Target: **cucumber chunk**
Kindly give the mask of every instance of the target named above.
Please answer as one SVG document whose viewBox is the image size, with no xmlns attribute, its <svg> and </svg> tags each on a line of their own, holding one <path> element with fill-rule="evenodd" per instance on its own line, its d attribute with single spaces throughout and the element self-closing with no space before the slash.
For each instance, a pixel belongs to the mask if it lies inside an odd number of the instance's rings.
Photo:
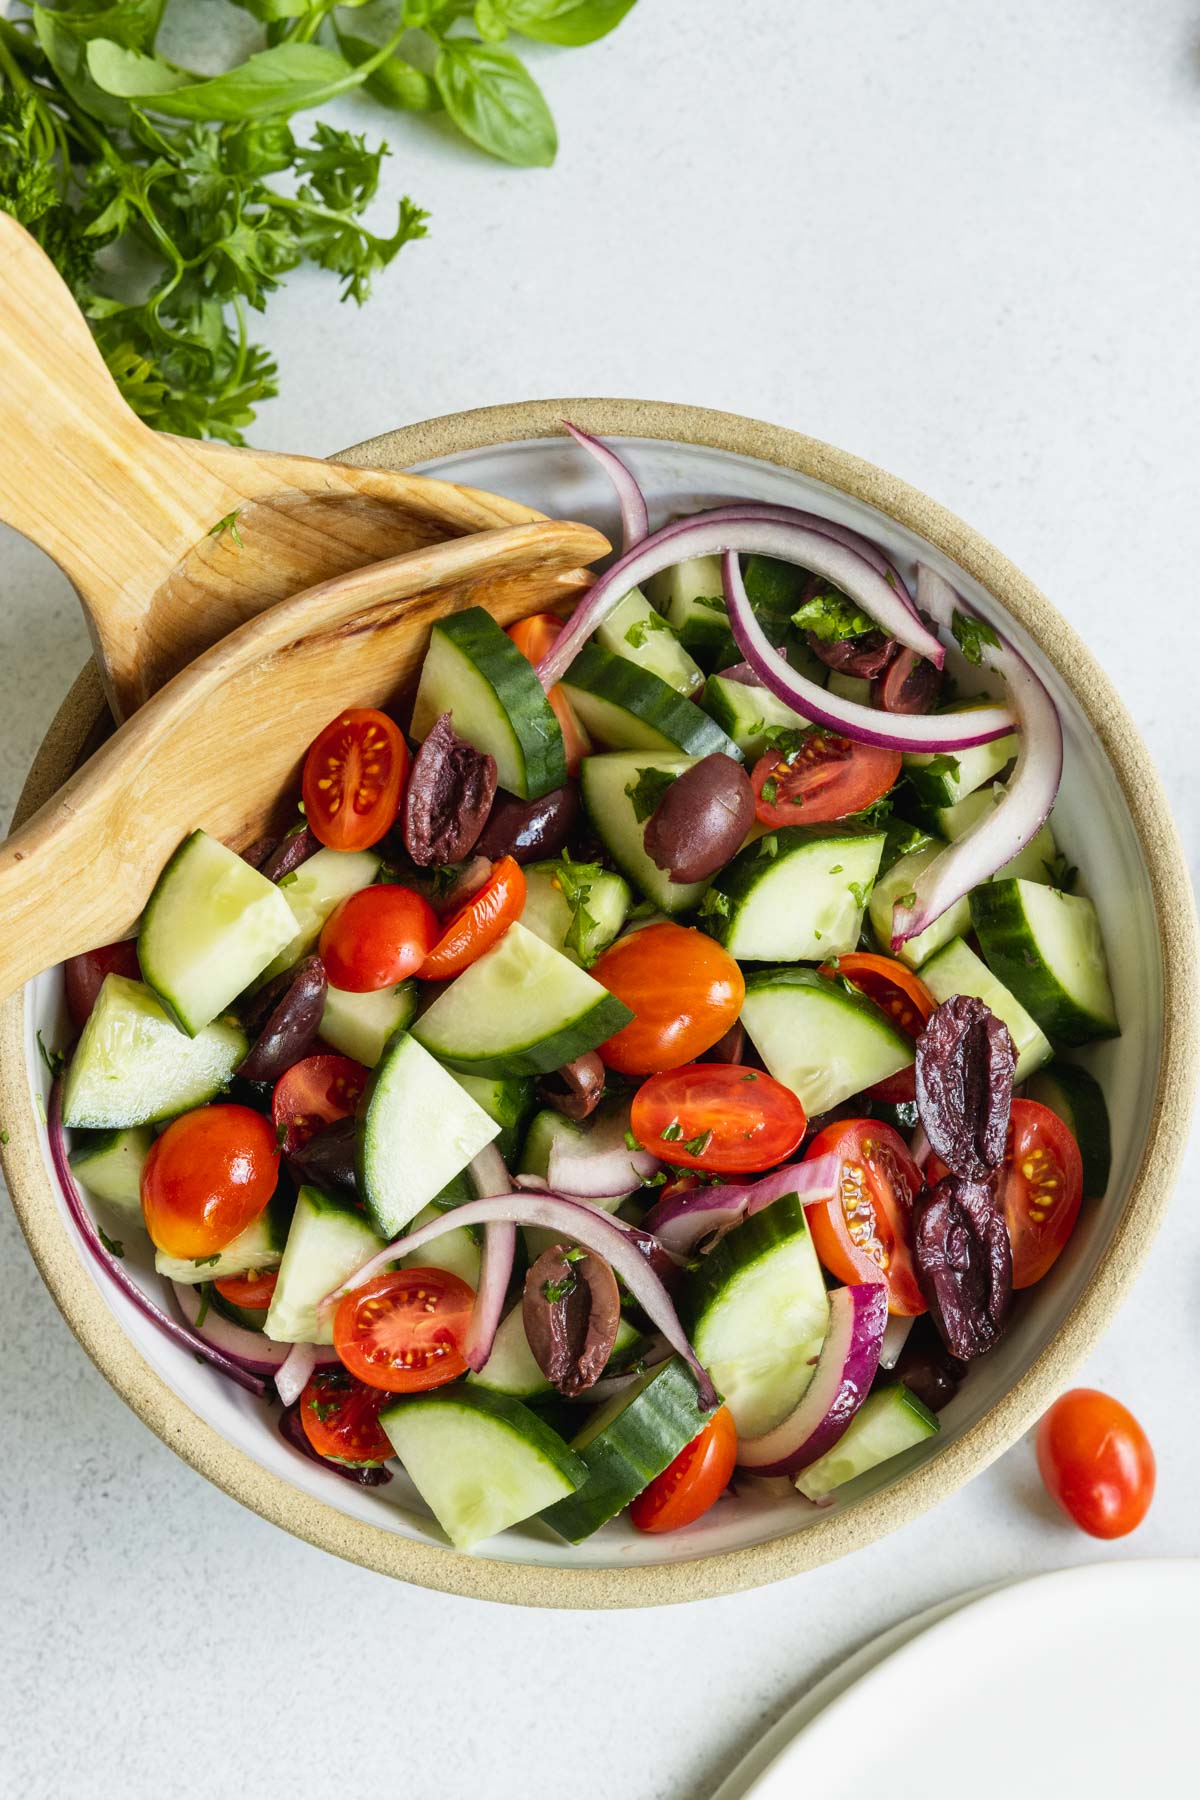
<svg viewBox="0 0 1200 1800">
<path fill-rule="evenodd" d="M 749 763 L 755 761 L 767 751 L 767 732 L 777 729 L 805 730 L 810 722 L 779 699 L 768 689 L 732 680 L 718 674 L 710 676 L 705 686 L 702 704 L 705 710 L 732 740 Z"/>
<path fill-rule="evenodd" d="M 384 1246 L 385 1240 L 378 1235 L 355 1203 L 307 1185 L 300 1189 L 279 1268 L 278 1278 L 264 1324 L 265 1335 L 275 1341 L 329 1344 L 333 1343 L 333 1317 L 318 1322 L 317 1303 Z"/>
<path fill-rule="evenodd" d="M 994 881 L 974 890 L 970 898 L 972 920 L 988 967 L 1002 980 L 1047 1035 L 1067 1044 L 1081 1044 L 1093 1039 L 1120 1035 L 1099 922 L 1092 900 L 1035 882 L 1010 878 Z"/>
<path fill-rule="evenodd" d="M 741 659 L 730 625 L 724 597 L 722 565 L 720 556 L 703 556 L 677 564 L 653 577 L 647 584 L 649 595 L 658 610 L 663 613 L 684 647 L 705 670 L 726 668 Z"/>
<path fill-rule="evenodd" d="M 1081 1155 L 1084 1199 L 1101 1199 L 1107 1191 L 1111 1169 L 1111 1134 L 1108 1110 L 1101 1087 L 1090 1072 L 1074 1064 L 1056 1061 L 1033 1075 L 1025 1090 L 1028 1098 L 1048 1107 L 1068 1126 L 1078 1143 Z"/>
<path fill-rule="evenodd" d="M 372 1075 L 362 1100 L 356 1155 L 357 1186 L 373 1226 L 391 1240 L 498 1134 L 499 1126 L 414 1037 L 403 1031 L 390 1041 Z"/>
<path fill-rule="evenodd" d="M 586 644 L 569 667 L 562 684 L 569 702 L 591 737 L 612 750 L 636 750 L 704 756 L 718 751 L 741 761 L 737 747 L 705 712 L 658 677 L 594 644 Z"/>
<path fill-rule="evenodd" d="M 818 1501 L 848 1482 L 931 1437 L 940 1429 L 938 1420 L 912 1392 L 897 1382 L 881 1387 L 867 1397 L 836 1444 L 825 1455 L 795 1476 L 795 1487 L 809 1500 Z"/>
<path fill-rule="evenodd" d="M 455 1547 L 466 1550 L 572 1494 L 587 1478 L 587 1470 L 559 1436 L 516 1399 L 465 1382 L 399 1401 L 380 1412 L 380 1421 L 414 1485 Z"/>
<path fill-rule="evenodd" d="M 703 672 L 685 649 L 667 622 L 638 589 L 634 589 L 622 599 L 595 632 L 595 641 L 603 649 L 623 658 L 662 680 L 684 697 L 693 697 L 704 684 Z"/>
<path fill-rule="evenodd" d="M 855 949 L 861 934 L 863 914 L 876 876 L 885 841 L 884 832 L 867 833 L 835 825 L 797 826 L 773 829 L 742 849 L 714 879 L 700 906 L 701 926 L 740 961 L 818 961 Z"/>
<path fill-rule="evenodd" d="M 196 1259 L 174 1257 L 158 1249 L 155 1255 L 155 1270 L 167 1279 L 183 1284 L 193 1285 L 255 1271 L 269 1271 L 279 1267 L 288 1235 L 292 1209 L 290 1189 L 277 1191 L 263 1212 L 236 1237 L 213 1256 Z"/>
<path fill-rule="evenodd" d="M 826 685 L 830 693 L 859 705 L 866 706 L 871 705 L 871 682 L 865 678 L 853 676 L 833 669 L 829 674 Z"/>
<path fill-rule="evenodd" d="M 364 992 L 353 992 L 328 986 L 319 1031 L 320 1038 L 333 1049 L 371 1069 L 378 1062 L 389 1039 L 411 1023 L 417 1008 L 416 983 L 407 981 L 395 986 Z"/>
<path fill-rule="evenodd" d="M 1009 1028 L 1017 1054 L 1014 1082 L 1019 1083 L 1052 1058 L 1051 1045 L 1042 1030 L 1015 996 L 961 938 L 956 938 L 922 966 L 920 973 L 922 981 L 939 1004 L 957 994 L 972 995 L 981 999 Z"/>
<path fill-rule="evenodd" d="M 141 1170 L 156 1135 L 148 1125 L 121 1129 L 90 1132 L 78 1137 L 69 1155 L 70 1165 L 76 1177 L 92 1195 L 107 1203 L 126 1223 L 144 1226 L 139 1190 Z"/>
<path fill-rule="evenodd" d="M 623 877 L 594 865 L 566 863 L 560 858 L 525 866 L 526 899 L 520 922 L 549 945 L 582 966 L 588 966 L 617 935 L 633 902 L 629 886 Z"/>
<path fill-rule="evenodd" d="M 929 808 L 951 807 L 986 783 L 994 781 L 1018 753 L 1019 739 L 1015 733 L 989 742 L 952 753 L 906 752 L 903 757 L 904 769 L 911 787 L 922 805 Z M 954 703 L 938 711 L 959 713 L 995 703 L 990 697 L 984 696 Z"/>
<path fill-rule="evenodd" d="M 982 818 L 1004 802 L 1008 789 L 1002 784 L 996 783 L 989 787 L 980 788 L 955 805 L 933 809 L 932 823 L 941 836 L 951 842 L 960 838 Z M 1021 852 L 998 870 L 993 879 L 1022 878 L 1046 884 L 1051 883 L 1059 855 L 1058 846 L 1047 823 Z"/>
<path fill-rule="evenodd" d="M 445 1233 L 428 1246 L 410 1252 L 397 1262 L 400 1268 L 435 1267 L 458 1277 L 475 1291 L 479 1286 L 482 1258 L 481 1243 L 470 1226 Z M 422 1209 L 411 1222 L 411 1229 L 415 1230 L 440 1217 L 445 1209 L 435 1202 Z"/>
<path fill-rule="evenodd" d="M 914 1045 L 871 1000 L 809 969 L 789 966 L 750 971 L 740 1018 L 771 1074 L 794 1091 L 811 1118 L 914 1062 Z"/>
<path fill-rule="evenodd" d="M 153 1123 L 206 1103 L 222 1091 L 250 1047 L 244 1034 L 231 1020 L 215 1020 L 192 1038 L 180 1031 L 146 984 L 112 973 L 105 980 L 67 1069 L 63 1089 L 63 1119 L 66 1126 L 106 1129 Z"/>
<path fill-rule="evenodd" d="M 413 1026 L 413 1037 L 434 1055 L 465 1073 L 520 1076 L 548 1073 L 603 1042 L 631 1019 L 631 1011 L 569 959 L 546 944 L 518 921 L 511 925 L 500 941 L 455 979 Z"/>
<path fill-rule="evenodd" d="M 563 785 L 567 779 L 566 757 L 561 728 L 533 667 L 488 612 L 473 606 L 435 623 L 422 669 L 411 724 L 411 736 L 422 741 L 443 713 L 450 712 L 454 730 L 475 748 L 496 758 L 499 786 L 523 799 L 533 799 Z"/>
<path fill-rule="evenodd" d="M 525 1124 L 535 1105 L 534 1082 L 528 1078 L 477 1076 L 451 1070 L 454 1081 L 501 1127 L 494 1143 L 507 1164 L 511 1163 L 520 1144 Z M 474 1197 L 473 1189 L 468 1197 Z"/>
<path fill-rule="evenodd" d="M 610 855 L 637 889 L 668 914 L 689 911 L 699 903 L 708 885 L 707 881 L 679 884 L 670 881 L 668 872 L 657 867 L 643 847 L 647 812 L 640 819 L 633 795 L 646 772 L 675 777 L 694 765 L 696 757 L 665 756 L 642 752 L 603 755 L 585 758 L 581 767 L 581 793 L 588 818 Z"/>
<path fill-rule="evenodd" d="M 726 1234 L 689 1279 L 693 1345 L 732 1413 L 739 1436 L 757 1436 L 773 1428 L 791 1413 L 810 1383 L 828 1324 L 829 1308 L 826 1287 L 799 1197 L 788 1194 Z"/>
<path fill-rule="evenodd" d="M 263 983 L 290 968 L 313 949 L 325 922 L 337 905 L 354 893 L 374 883 L 381 867 L 381 858 L 373 851 L 344 852 L 323 846 L 296 869 L 281 879 L 278 889 L 286 901 L 293 918 L 293 932 L 288 942 L 263 972 Z"/>
<path fill-rule="evenodd" d="M 146 982 L 191 1037 L 201 1031 L 259 976 L 294 934 L 294 921 L 289 906 L 277 887 L 238 855 L 200 829 L 192 833 L 174 853 L 159 878 L 145 908 L 137 942 L 139 963 Z"/>
<path fill-rule="evenodd" d="M 544 1520 L 565 1539 L 576 1544 L 591 1535 L 639 1495 L 710 1422 L 712 1414 L 701 1409 L 694 1376 L 681 1358 L 672 1357 L 595 1412 L 570 1446 L 586 1467 L 586 1480 L 575 1493 L 543 1512 Z"/>
<path fill-rule="evenodd" d="M 970 906 L 965 897 L 957 901 L 923 931 L 893 950 L 891 944 L 894 905 L 902 897 L 913 891 L 916 876 L 947 847 L 942 841 L 935 840 L 899 858 L 886 873 L 879 877 L 870 899 L 869 914 L 873 935 L 884 954 L 896 956 L 910 968 L 917 969 L 946 944 L 964 935 L 970 928 Z"/>
</svg>

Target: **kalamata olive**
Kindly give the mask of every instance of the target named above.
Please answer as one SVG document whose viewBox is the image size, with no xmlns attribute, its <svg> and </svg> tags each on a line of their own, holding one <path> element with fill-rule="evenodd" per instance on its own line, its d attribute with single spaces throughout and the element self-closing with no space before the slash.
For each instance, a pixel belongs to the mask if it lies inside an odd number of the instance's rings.
<svg viewBox="0 0 1200 1800">
<path fill-rule="evenodd" d="M 720 870 L 740 847 L 755 819 L 754 790 L 743 767 L 724 754 L 714 753 L 702 759 L 670 783 L 644 828 L 644 849 L 658 867 L 669 871 L 671 882 L 683 884 L 703 880 Z"/>
<path fill-rule="evenodd" d="M 497 766 L 494 757 L 480 752 L 454 733 L 449 711 L 439 717 L 414 758 L 404 805 L 404 843 L 410 857 L 419 867 L 460 862 L 473 850 L 488 816 L 496 792 Z"/>
<path fill-rule="evenodd" d="M 236 1073 L 251 1081 L 273 1083 L 307 1054 L 318 1034 L 327 988 L 325 968 L 319 955 L 311 955 L 263 989 L 251 1011 L 259 1033 Z"/>
<path fill-rule="evenodd" d="M 307 825 L 285 836 L 261 865 L 261 872 L 270 880 L 277 883 L 298 868 L 321 848 L 321 843 Z"/>
<path fill-rule="evenodd" d="M 527 802 L 503 790 L 497 793 L 487 822 L 475 847 L 477 852 L 495 861 L 508 854 L 521 864 L 556 856 L 567 842 L 579 816 L 578 790 L 572 783 Z"/>
<path fill-rule="evenodd" d="M 608 1263 L 593 1252 L 556 1245 L 544 1252 L 526 1274 L 522 1315 L 529 1346 L 540 1369 L 562 1394 L 570 1396 L 583 1392 L 597 1380 L 612 1353 L 620 1317 L 620 1298 L 616 1278 Z"/>
<path fill-rule="evenodd" d="M 605 1084 L 605 1068 L 596 1052 L 586 1052 L 539 1082 L 539 1095 L 550 1106 L 565 1116 L 575 1120 L 581 1120 L 590 1116 L 600 1104 Z"/>
<path fill-rule="evenodd" d="M 356 1119 L 347 1116 L 322 1127 L 289 1155 L 288 1161 L 294 1175 L 301 1184 L 309 1183 L 320 1188 L 333 1188 L 348 1194 L 355 1194 L 357 1190 L 355 1167 Z"/>
<path fill-rule="evenodd" d="M 902 648 L 873 685 L 872 698 L 876 705 L 893 714 L 919 714 L 931 711 L 940 693 L 943 679 L 942 673 L 929 661 L 908 648 Z"/>
<path fill-rule="evenodd" d="M 951 1355 L 965 1362 L 992 1349 L 1002 1336 L 1010 1315 L 1013 1290 L 1011 1244 L 1005 1219 L 995 1200 L 994 1181 L 971 1182 L 952 1175 L 917 1194 L 912 1207 L 913 1254 L 919 1286 L 939 1335 Z"/>
<path fill-rule="evenodd" d="M 747 1036 L 743 1025 L 739 1019 L 732 1024 L 728 1030 L 708 1051 L 704 1052 L 700 1060 L 727 1065 L 741 1065 L 747 1060 Z"/>
<path fill-rule="evenodd" d="M 932 1324 L 927 1316 L 915 1322 L 894 1369 L 894 1378 L 908 1388 L 933 1412 L 939 1412 L 953 1399 L 967 1371 L 966 1364 L 949 1353 L 941 1343 Z"/>
<path fill-rule="evenodd" d="M 806 632 L 807 642 L 815 655 L 830 668 L 844 675 L 869 680 L 879 677 L 887 668 L 899 648 L 897 641 L 878 630 L 873 629 L 853 637 L 830 642 L 821 640 L 815 632 Z"/>
<path fill-rule="evenodd" d="M 1015 1048 L 1007 1027 L 977 996 L 955 995 L 937 1007 L 916 1042 L 916 1094 L 919 1119 L 933 1149 L 951 1172 L 967 1180 L 978 1180 L 999 1166 L 1005 1156 L 1016 1059 Z"/>
</svg>

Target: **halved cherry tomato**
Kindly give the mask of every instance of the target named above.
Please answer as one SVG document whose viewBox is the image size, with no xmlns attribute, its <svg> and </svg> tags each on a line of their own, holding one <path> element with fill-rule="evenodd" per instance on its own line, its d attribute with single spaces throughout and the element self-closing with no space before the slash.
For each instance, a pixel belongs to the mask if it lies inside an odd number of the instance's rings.
<svg viewBox="0 0 1200 1800">
<path fill-rule="evenodd" d="M 272 1094 L 272 1113 L 278 1139 L 285 1154 L 291 1154 L 307 1142 L 320 1127 L 354 1114 L 368 1079 L 368 1069 L 352 1059 L 335 1053 L 321 1053 L 303 1059 L 292 1066 L 277 1082 Z"/>
<path fill-rule="evenodd" d="M 901 1030 L 915 1040 L 935 1009 L 936 1003 L 926 987 L 913 972 L 896 959 L 868 952 L 842 954 L 819 971 L 830 978 L 842 977 L 881 1008 Z M 865 1090 L 871 1098 L 894 1106 L 915 1101 L 915 1063 Z"/>
<path fill-rule="evenodd" d="M 150 1147 L 140 1178 L 141 1203 L 147 1230 L 155 1246 L 169 1256 L 195 1260 L 210 1257 L 228 1245 L 262 1213 L 274 1193 L 278 1178 L 279 1148 L 271 1121 L 249 1107 L 235 1104 L 215 1104 L 196 1109 L 175 1119 Z"/>
<path fill-rule="evenodd" d="M 320 952 L 331 985 L 352 992 L 374 991 L 391 986 L 418 972 L 436 943 L 441 930 L 435 913 L 424 896 L 402 885 L 380 883 L 352 893 L 337 906 L 326 921 L 320 936 Z"/>
<path fill-rule="evenodd" d="M 868 806 L 890 790 L 901 773 L 901 753 L 857 742 L 816 727 L 802 737 L 796 749 L 787 756 L 773 750 L 759 760 L 752 773 L 758 821 L 771 828 L 833 821 Z"/>
<path fill-rule="evenodd" d="M 352 1373 L 371 1386 L 391 1392 L 420 1392 L 456 1379 L 467 1369 L 461 1349 L 474 1304 L 474 1291 L 457 1276 L 434 1267 L 415 1267 L 380 1275 L 344 1296 L 334 1317 L 334 1341 L 338 1356 Z"/>
<path fill-rule="evenodd" d="M 434 981 L 448 979 L 458 974 L 500 939 L 512 922 L 520 917 L 526 898 L 526 880 L 522 869 L 511 856 L 505 856 L 496 865 L 487 881 L 452 917 L 418 972 L 422 979 Z"/>
<path fill-rule="evenodd" d="M 628 1074 L 649 1074 L 691 1063 L 723 1036 L 740 1013 L 746 986 L 739 966 L 720 945 L 695 929 L 664 922 L 635 930 L 605 951 L 590 974 L 635 1013 L 634 1019 L 598 1048 L 600 1056 L 609 1067 Z"/>
<path fill-rule="evenodd" d="M 846 1284 L 883 1280 L 887 1283 L 889 1313 L 913 1317 L 927 1310 L 913 1268 L 910 1212 L 913 1199 L 922 1186 L 922 1175 L 899 1134 L 886 1124 L 866 1119 L 836 1121 L 815 1136 L 806 1153 L 806 1160 L 831 1152 L 839 1158 L 838 1192 L 832 1200 L 807 1205 L 806 1214 L 819 1259 L 827 1270 Z"/>
<path fill-rule="evenodd" d="M 278 1279 L 278 1270 L 250 1271 L 216 1280 L 213 1284 L 217 1292 L 230 1303 L 247 1310 L 266 1310 L 270 1305 Z"/>
<path fill-rule="evenodd" d="M 1122 1403 L 1098 1390 L 1079 1388 L 1064 1393 L 1041 1419 L 1037 1434 L 1037 1459 L 1042 1478 L 1053 1499 L 1082 1530 L 1098 1538 L 1111 1539 L 1128 1534 L 1140 1524 L 1149 1509 L 1155 1489 L 1156 1468 L 1154 1455 L 1143 1428 Z"/>
<path fill-rule="evenodd" d="M 732 1174 L 766 1170 L 783 1161 L 801 1142 L 807 1125 L 805 1110 L 795 1094 L 765 1072 L 736 1065 L 698 1062 L 651 1076 L 636 1092 L 631 1107 L 631 1129 L 640 1143 L 665 1161 L 683 1167 Z"/>
<path fill-rule="evenodd" d="M 646 1533 L 666 1533 L 689 1525 L 708 1511 L 728 1485 L 736 1463 L 737 1447 L 736 1429 L 728 1407 L 722 1406 L 699 1434 L 632 1503 L 628 1513 L 635 1528 Z"/>
<path fill-rule="evenodd" d="M 356 708 L 341 713 L 323 729 L 307 751 L 302 780 L 302 793 L 307 823 L 322 844 L 340 850 L 364 850 L 383 837 L 395 821 L 408 770 L 409 752 L 400 730 L 387 715 L 373 708 Z"/>
<path fill-rule="evenodd" d="M 564 622 L 550 613 L 533 614 L 509 627 L 507 633 L 521 653 L 535 666 L 549 650 L 564 627 Z M 577 776 L 582 758 L 590 751 L 590 742 L 575 716 L 561 685 L 554 685 L 547 696 L 562 729 L 568 772 L 572 777 Z"/>
<path fill-rule="evenodd" d="M 394 1456 L 393 1448 L 379 1421 L 379 1412 L 386 1398 L 383 1391 L 355 1379 L 347 1370 L 330 1365 L 314 1371 L 300 1396 L 299 1415 L 305 1435 L 313 1449 L 320 1455 L 356 1466 L 378 1464 Z"/>
<path fill-rule="evenodd" d="M 110 972 L 139 980 L 141 975 L 135 939 L 129 939 L 82 953 L 68 959 L 64 965 L 65 990 L 68 1008 L 73 1024 L 80 1030 L 87 1021 L 104 981 Z"/>
</svg>

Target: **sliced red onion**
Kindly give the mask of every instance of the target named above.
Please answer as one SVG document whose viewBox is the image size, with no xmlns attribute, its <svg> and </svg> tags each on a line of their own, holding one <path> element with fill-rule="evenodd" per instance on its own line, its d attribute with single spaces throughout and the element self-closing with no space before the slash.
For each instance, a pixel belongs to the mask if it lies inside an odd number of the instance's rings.
<svg viewBox="0 0 1200 1800">
<path fill-rule="evenodd" d="M 254 1374 L 272 1375 L 286 1360 L 293 1346 L 272 1340 L 227 1318 L 213 1306 L 204 1307 L 203 1284 L 172 1283 L 171 1287 L 177 1304 L 187 1323 L 198 1336 Z M 316 1346 L 316 1367 L 336 1363 L 339 1359 L 331 1346 Z"/>
<path fill-rule="evenodd" d="M 913 616 L 917 618 L 917 610 L 905 580 L 897 565 L 883 548 L 854 529 L 804 510 L 777 503 L 735 498 L 722 507 L 706 513 L 706 517 L 722 516 L 728 514 L 790 522 L 818 532 L 853 550 L 872 566 L 896 591 Z"/>
<path fill-rule="evenodd" d="M 1020 734 L 1018 756 L 1001 805 L 988 810 L 962 837 L 954 841 L 914 877 L 912 905 L 894 905 L 892 948 L 923 932 L 955 903 L 1021 853 L 1042 827 L 1056 799 L 1061 779 L 1064 754 L 1062 726 L 1055 703 L 1045 685 L 1015 647 L 997 631 L 999 645 L 981 644 L 984 665 L 1004 678 Z M 956 613 L 973 620 L 979 617 L 944 578 L 922 564 L 918 569 L 918 603 L 941 625 L 950 630 Z"/>
<path fill-rule="evenodd" d="M 491 1354 L 495 1337 L 502 1315 L 516 1251 L 516 1226 L 510 1223 L 494 1222 L 485 1226 L 479 1285 L 462 1352 L 468 1365 L 475 1372 L 481 1370 Z M 493 1144 L 486 1147 L 470 1163 L 469 1172 L 479 1198 L 492 1198 L 512 1191 L 512 1181 L 502 1156 Z"/>
<path fill-rule="evenodd" d="M 566 431 L 596 460 L 612 483 L 619 503 L 623 532 L 623 552 L 628 552 L 649 534 L 649 524 L 646 500 L 633 474 L 617 455 L 597 438 L 583 431 L 564 419 L 562 423 Z"/>
<path fill-rule="evenodd" d="M 56 1079 L 51 1087 L 47 1112 L 47 1131 L 52 1160 L 70 1217 L 87 1250 L 137 1310 L 161 1330 L 163 1335 L 206 1362 L 247 1391 L 261 1398 L 266 1392 L 265 1382 L 237 1361 L 165 1313 L 145 1293 L 129 1273 L 123 1269 L 118 1258 L 104 1247 L 96 1226 L 87 1209 L 70 1166 L 61 1113 L 61 1081 Z"/>
<path fill-rule="evenodd" d="M 903 1350 L 915 1322 L 914 1316 L 890 1315 L 885 1328 L 879 1355 L 879 1366 L 888 1371 L 894 1368 Z"/>
<path fill-rule="evenodd" d="M 793 1475 L 818 1460 L 840 1439 L 869 1390 L 880 1361 L 880 1351 L 888 1316 L 886 1283 L 872 1282 L 836 1288 L 829 1295 L 829 1324 L 812 1380 L 793 1412 L 775 1428 L 759 1437 L 738 1441 L 737 1464 L 762 1475 Z"/>
<path fill-rule="evenodd" d="M 787 1194 L 797 1194 L 804 1206 L 832 1198 L 836 1192 L 840 1166 L 838 1156 L 827 1154 L 779 1169 L 751 1184 L 701 1186 L 660 1201 L 647 1213 L 641 1229 L 653 1236 L 670 1252 L 687 1257 L 707 1235 L 740 1223 Z"/>
<path fill-rule="evenodd" d="M 868 614 L 881 629 L 941 668 L 946 652 L 887 579 L 858 552 L 824 534 L 782 517 L 764 517 L 725 507 L 715 514 L 700 514 L 665 527 L 646 538 L 602 573 L 536 669 L 547 690 L 560 680 L 588 638 L 629 591 L 672 565 L 698 556 L 725 553 L 758 553 L 795 563 L 835 583 Z"/>
<path fill-rule="evenodd" d="M 771 644 L 758 621 L 746 593 L 736 552 L 728 550 L 724 556 L 724 580 L 726 603 L 733 634 L 746 659 L 766 688 L 803 716 L 856 741 L 904 751 L 953 751 L 992 741 L 1013 731 L 1015 714 L 1000 703 L 960 713 L 895 715 L 847 700 L 824 689 L 791 668 Z"/>
<path fill-rule="evenodd" d="M 634 1234 L 595 1208 L 549 1193 L 512 1192 L 506 1195 L 467 1202 L 396 1241 L 370 1259 L 321 1301 L 322 1308 L 332 1305 L 384 1267 L 457 1227 L 498 1222 L 546 1229 L 605 1258 L 670 1345 L 687 1361 L 697 1379 L 701 1406 L 706 1410 L 718 1405 L 718 1397 L 681 1324 L 667 1289 L 640 1247 Z"/>
<path fill-rule="evenodd" d="M 285 1359 L 275 1372 L 274 1379 L 277 1393 L 286 1407 L 299 1398 L 317 1365 L 317 1346 L 305 1343 L 298 1343 L 291 1346 Z"/>
<path fill-rule="evenodd" d="M 554 1140 L 548 1162 L 547 1186 L 552 1190 L 587 1199 L 611 1198 L 630 1194 L 652 1177 L 659 1168 L 659 1159 L 644 1149 L 630 1149 L 625 1136 L 629 1126 L 629 1107 L 624 1107 L 597 1120 L 576 1140 L 567 1133 Z"/>
</svg>

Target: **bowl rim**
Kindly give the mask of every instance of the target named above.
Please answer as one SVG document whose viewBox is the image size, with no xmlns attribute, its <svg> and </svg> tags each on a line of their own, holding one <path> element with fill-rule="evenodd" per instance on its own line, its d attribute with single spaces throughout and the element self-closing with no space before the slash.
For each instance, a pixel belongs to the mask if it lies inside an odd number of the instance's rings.
<svg viewBox="0 0 1200 1800">
<path fill-rule="evenodd" d="M 765 1542 L 688 1561 L 632 1567 L 574 1568 L 476 1558 L 446 1547 L 423 1544 L 350 1517 L 263 1468 L 197 1417 L 140 1355 L 90 1279 L 80 1282 L 78 1253 L 61 1218 L 41 1154 L 25 1071 L 23 991 L 0 1008 L 0 1108 L 9 1136 L 0 1153 L 17 1217 L 39 1271 L 66 1321 L 97 1368 L 146 1424 L 201 1475 L 272 1523 L 348 1561 L 430 1589 L 508 1604 L 574 1609 L 608 1609 L 676 1603 L 751 1589 L 825 1564 L 894 1531 L 950 1494 L 1001 1454 L 1044 1410 L 1100 1337 L 1127 1293 L 1166 1211 L 1184 1149 L 1200 1061 L 1200 942 L 1186 858 L 1154 764 L 1117 691 L 1074 630 L 1030 581 L 983 537 L 921 491 L 846 451 L 786 428 L 703 407 L 625 399 L 579 398 L 500 405 L 438 417 L 373 437 L 342 453 L 342 461 L 398 469 L 507 442 L 559 436 L 564 415 L 599 435 L 674 441 L 743 455 L 801 473 L 874 507 L 935 546 L 980 582 L 1023 626 L 1072 690 L 1109 761 L 1133 821 L 1151 884 L 1165 993 L 1161 1066 L 1147 1129 L 1146 1152 L 1113 1235 L 1086 1289 L 1025 1373 L 975 1425 L 933 1458 L 846 1511 Z M 32 764 L 13 821 L 19 825 L 52 794 L 91 747 L 105 710 L 96 664 L 89 662 L 64 700 Z"/>
</svg>

